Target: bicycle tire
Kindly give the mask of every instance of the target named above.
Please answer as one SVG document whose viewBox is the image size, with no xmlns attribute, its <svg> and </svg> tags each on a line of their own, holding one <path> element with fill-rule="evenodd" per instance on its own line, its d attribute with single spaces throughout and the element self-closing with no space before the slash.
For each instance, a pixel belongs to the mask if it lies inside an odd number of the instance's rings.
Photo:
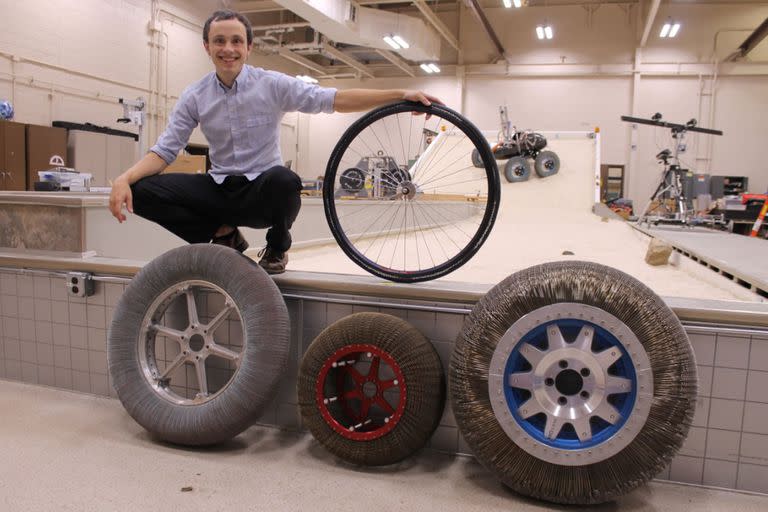
<svg viewBox="0 0 768 512">
<path fill-rule="evenodd" d="M 481 247 L 489 235 L 498 213 L 500 198 L 500 183 L 497 165 L 486 139 L 471 122 L 458 113 L 443 105 L 435 104 L 428 106 L 418 103 L 404 101 L 384 106 L 365 114 L 348 128 L 332 151 L 326 170 L 323 186 L 324 212 L 331 232 L 344 253 L 356 264 L 373 275 L 395 282 L 408 283 L 428 281 L 448 274 L 468 262 Z M 462 197 L 465 202 L 474 200 L 475 204 L 465 208 L 470 211 L 477 210 L 484 204 L 484 210 L 476 215 L 481 217 L 473 234 L 459 244 L 451 240 L 460 249 L 453 254 L 447 256 L 444 260 L 422 269 L 420 260 L 417 268 L 410 268 L 406 262 L 399 268 L 385 264 L 365 254 L 351 237 L 357 234 L 346 232 L 337 207 L 337 173 L 345 168 L 342 161 L 347 151 L 361 133 L 379 121 L 396 115 L 396 123 L 400 124 L 399 114 L 425 114 L 421 135 L 422 145 L 425 138 L 427 118 L 442 120 L 454 126 L 445 137 L 445 141 L 454 134 L 464 136 L 478 152 L 484 165 L 481 170 L 475 169 L 472 160 L 472 151 L 466 151 L 467 167 L 479 173 L 476 181 L 479 187 L 476 199 L 466 195 L 448 194 L 455 205 L 461 202 L 453 196 Z M 418 234 L 422 234 L 422 245 L 426 245 L 426 235 L 421 225 L 412 232 L 408 232 L 408 206 L 405 207 L 404 218 L 403 251 L 405 255 L 406 236 L 414 235 L 417 254 L 419 245 Z M 397 198 L 415 204 L 420 192 L 424 203 L 436 199 L 427 199 L 423 189 L 419 192 L 419 178 L 414 170 L 413 181 L 407 183 L 412 189 L 412 199 Z M 378 150 L 368 152 L 370 159 L 380 158 L 391 159 L 389 155 Z M 435 238 L 434 228 L 442 228 L 440 222 L 432 220 L 432 225 L 426 227 Z M 410 140 L 407 148 L 402 150 L 403 158 L 409 162 Z M 434 157 L 445 146 L 435 149 L 430 165 L 438 162 Z M 441 134 L 439 129 L 431 131 L 436 142 Z M 428 140 L 422 155 L 426 155 L 432 142 Z M 375 228 L 384 231 L 393 227 L 395 217 L 388 228 Z M 415 225 L 416 213 L 412 213 L 412 221 Z M 459 139 L 449 152 L 459 145 Z M 440 192 L 434 192 L 434 197 L 440 196 Z M 452 174 L 463 171 L 463 167 Z M 395 240 L 395 251 L 399 248 Z M 392 201 L 391 196 L 383 198 Z M 451 225 L 445 221 L 442 226 Z M 386 182 L 387 187 L 394 185 Z M 420 164 L 417 159 L 414 166 Z M 443 125 L 442 132 L 447 132 Z M 411 210 L 416 211 L 415 205 Z M 422 177 L 428 172 L 424 171 Z"/>
</svg>

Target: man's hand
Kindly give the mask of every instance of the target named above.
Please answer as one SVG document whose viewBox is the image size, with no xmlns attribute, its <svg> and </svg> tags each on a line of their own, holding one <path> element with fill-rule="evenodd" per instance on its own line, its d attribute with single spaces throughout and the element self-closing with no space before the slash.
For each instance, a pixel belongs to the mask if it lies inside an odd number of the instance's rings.
<svg viewBox="0 0 768 512">
<path fill-rule="evenodd" d="M 133 213 L 132 194 L 128 181 L 121 176 L 114 181 L 110 195 L 109 208 L 113 216 L 121 223 L 127 219 L 125 214 L 123 212 L 123 205 L 127 207 L 128 212 Z"/>
<path fill-rule="evenodd" d="M 427 106 L 430 106 L 432 102 L 440 104 L 445 104 L 440 99 L 417 90 L 409 90 L 404 92 L 402 99 L 410 101 L 419 102 Z"/>
</svg>

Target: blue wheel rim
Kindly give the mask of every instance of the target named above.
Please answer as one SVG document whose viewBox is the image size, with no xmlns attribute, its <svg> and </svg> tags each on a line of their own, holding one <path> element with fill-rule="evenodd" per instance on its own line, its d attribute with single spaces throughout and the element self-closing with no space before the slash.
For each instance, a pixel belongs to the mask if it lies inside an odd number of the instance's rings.
<svg viewBox="0 0 768 512">
<path fill-rule="evenodd" d="M 637 397 L 637 376 L 629 354 L 619 339 L 606 329 L 594 323 L 581 319 L 562 318 L 542 324 L 528 331 L 518 342 L 507 359 L 504 369 L 504 382 L 508 382 L 511 375 L 530 371 L 532 366 L 519 350 L 527 343 L 543 351 L 548 350 L 547 330 L 554 326 L 558 328 L 567 342 L 572 342 L 584 327 L 593 328 L 592 351 L 597 354 L 606 350 L 619 349 L 621 356 L 607 368 L 609 375 L 626 379 L 631 383 L 631 389 L 627 392 L 609 394 L 608 401 L 620 414 L 620 420 L 612 424 L 598 417 L 590 417 L 591 436 L 590 440 L 580 440 L 572 424 L 566 423 L 554 438 L 548 437 L 545 433 L 546 413 L 542 413 L 524 419 L 518 410 L 532 397 L 531 391 L 504 384 L 504 394 L 509 412 L 516 423 L 533 439 L 547 446 L 561 450 L 582 450 L 597 446 L 610 439 L 622 429 L 631 416 Z"/>
</svg>

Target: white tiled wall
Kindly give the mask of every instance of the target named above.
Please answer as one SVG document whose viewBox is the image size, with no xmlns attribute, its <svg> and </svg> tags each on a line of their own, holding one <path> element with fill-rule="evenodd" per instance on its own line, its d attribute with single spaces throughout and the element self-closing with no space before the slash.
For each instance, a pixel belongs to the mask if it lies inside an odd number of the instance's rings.
<svg viewBox="0 0 768 512">
<path fill-rule="evenodd" d="M 713 332 L 691 327 L 688 331 L 696 355 L 700 384 L 696 414 L 688 437 L 678 456 L 658 477 L 675 481 L 768 493 L 768 392 L 768 335 L 751 332 Z M 114 396 L 107 373 L 106 350 L 106 331 L 125 285 L 96 282 L 96 294 L 86 299 L 67 296 L 62 277 L 27 276 L 0 271 L 0 377 L 101 395 Z M 342 304 L 288 298 L 286 302 L 292 323 L 289 360 L 273 404 L 261 419 L 262 423 L 290 429 L 301 429 L 296 392 L 296 379 L 301 358 L 311 342 L 326 326 L 354 312 L 373 311 L 394 315 L 411 323 L 430 339 L 447 371 L 454 341 L 465 319 L 464 314 Z M 471 453 L 457 429 L 450 405 L 446 404 L 445 411 L 429 446 L 433 449 L 454 453 Z M 231 343 L 243 337 L 238 321 L 230 321 L 226 333 Z M 214 295 L 200 305 L 202 316 L 221 309 Z M 358 299 L 375 302 L 377 298 L 334 295 L 336 299 Z M 424 306 L 445 305 L 427 302 L 406 301 Z M 191 374 L 186 381 L 196 382 Z"/>
</svg>

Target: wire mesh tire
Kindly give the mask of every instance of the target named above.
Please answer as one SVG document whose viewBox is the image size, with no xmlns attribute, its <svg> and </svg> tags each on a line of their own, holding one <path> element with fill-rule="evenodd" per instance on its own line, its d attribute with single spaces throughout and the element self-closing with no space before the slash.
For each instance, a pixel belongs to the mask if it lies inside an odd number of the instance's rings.
<svg viewBox="0 0 768 512">
<path fill-rule="evenodd" d="M 151 261 L 133 278 L 118 302 L 108 334 L 108 354 L 109 370 L 117 395 L 132 418 L 158 438 L 181 445 L 207 445 L 230 439 L 251 425 L 271 399 L 288 355 L 289 323 L 287 309 L 280 293 L 272 280 L 255 262 L 231 249 L 211 244 L 195 244 L 174 249 Z"/>
<path fill-rule="evenodd" d="M 402 319 L 380 313 L 357 313 L 339 320 L 320 333 L 304 355 L 299 372 L 298 397 L 303 422 L 318 442 L 334 455 L 352 464 L 370 466 L 388 465 L 401 461 L 424 446 L 436 428 L 443 413 L 445 393 L 444 373 L 439 357 L 429 341 L 416 329 Z"/>
<path fill-rule="evenodd" d="M 504 170 L 505 179 L 509 182 L 512 183 L 527 181 L 529 179 L 531 170 L 530 165 L 526 157 L 518 156 L 509 159 L 505 165 Z"/>
<path fill-rule="evenodd" d="M 659 297 L 636 279 L 612 268 L 586 262 L 540 264 L 512 275 L 488 292 L 474 308 L 458 337 L 449 368 L 450 399 L 460 432 L 480 462 L 503 483 L 522 495 L 558 503 L 591 504 L 609 501 L 645 483 L 666 466 L 684 442 L 694 414 L 697 387 L 695 362 L 691 346 L 678 319 Z"/>
<path fill-rule="evenodd" d="M 346 255 L 362 268 L 379 277 L 398 282 L 416 282 L 434 279 L 450 273 L 468 261 L 480 248 L 488 236 L 497 215 L 500 196 L 498 168 L 486 140 L 475 126 L 459 114 L 442 105 L 401 102 L 376 109 L 363 116 L 346 131 L 332 153 L 324 176 L 323 197 L 325 213 L 332 234 Z M 351 198 L 341 193 L 339 171 L 354 166 L 365 161 L 367 168 L 363 170 L 373 187 L 367 198 Z M 483 164 L 478 170 L 473 163 L 472 150 L 477 151 Z M 394 165 L 406 171 L 395 175 L 386 171 Z"/>
<path fill-rule="evenodd" d="M 560 161 L 559 157 L 555 152 L 549 151 L 541 151 L 536 157 L 534 161 L 534 167 L 535 171 L 539 177 L 548 177 L 558 173 L 560 166 Z"/>
</svg>

